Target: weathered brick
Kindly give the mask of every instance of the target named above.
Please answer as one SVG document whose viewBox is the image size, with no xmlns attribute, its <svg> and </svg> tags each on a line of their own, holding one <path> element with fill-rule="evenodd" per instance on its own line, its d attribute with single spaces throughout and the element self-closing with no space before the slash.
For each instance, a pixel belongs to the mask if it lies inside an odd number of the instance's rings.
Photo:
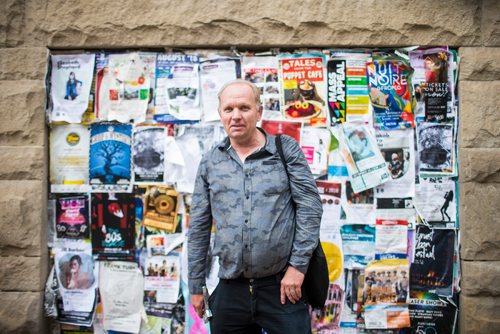
<svg viewBox="0 0 500 334">
<path fill-rule="evenodd" d="M 469 296 L 487 296 L 500 297 L 500 285 L 497 284 L 497 280 L 500 275 L 500 262 L 496 261 L 462 261 L 462 279 L 461 281 L 462 293 Z"/>
<path fill-rule="evenodd" d="M 481 29 L 482 41 L 483 45 L 490 46 L 500 46 L 500 2 L 496 0 L 482 0 L 482 20 Z"/>
<path fill-rule="evenodd" d="M 462 148 L 459 153 L 459 165 L 460 181 L 463 182 L 471 182 L 469 181 L 490 183 L 495 182 L 500 182 L 500 148 Z"/>
<path fill-rule="evenodd" d="M 2 158 L 2 164 L 0 164 L 0 180 L 45 180 L 47 176 L 47 165 L 46 148 L 42 147 L 26 147 L 4 146 L 0 146 L 0 155 Z"/>
<path fill-rule="evenodd" d="M 459 49 L 460 61 L 460 67 L 459 76 L 461 81 L 487 81 L 500 80 L 500 62 L 498 61 L 500 58 L 500 47 L 463 47 Z"/>
<path fill-rule="evenodd" d="M 2 291 L 40 291 L 44 289 L 44 285 L 48 274 L 47 271 L 47 261 L 46 257 L 31 257 L 9 256 L 7 257 L 0 257 L 0 282 L 2 282 Z"/>
<path fill-rule="evenodd" d="M 500 229 L 498 229 L 500 222 L 500 216 L 497 211 L 498 205 L 500 201 L 500 184 L 496 183 L 487 184 L 468 182 L 459 184 L 459 204 L 461 239 L 461 255 L 464 260 L 481 260 L 494 261 L 500 259 Z"/>
<path fill-rule="evenodd" d="M 474 297 L 461 294 L 460 301 L 460 333 L 475 334 L 496 334 L 500 332 L 500 309 L 498 306 L 500 302 L 500 297 Z"/>
<path fill-rule="evenodd" d="M 2 195 L 0 198 L 0 231 L 0 255 L 5 256 L 9 255 L 16 256 L 41 256 L 46 252 L 47 208 L 46 181 L 27 181 L 23 180 L 11 181 L 0 180 L 0 189 L 2 189 Z"/>
<path fill-rule="evenodd" d="M 47 57 L 48 49 L 41 47 L 36 48 L 8 48 L 0 49 L 0 80 L 44 80 L 47 66 Z"/>
<path fill-rule="evenodd" d="M 462 81 L 459 87 L 460 106 L 459 115 L 460 119 L 459 140 L 459 147 L 464 148 L 475 148 L 479 147 L 486 148 L 496 148 L 500 147 L 500 117 L 498 117 L 498 97 L 500 93 L 500 81 L 483 82 L 475 81 Z"/>
<path fill-rule="evenodd" d="M 31 145 L 44 146 L 46 140 L 45 113 L 45 92 L 44 81 L 40 80 L 21 80 L 17 81 L 0 81 L 0 113 L 4 121 L 0 123 L 0 145 L 8 146 Z"/>
<path fill-rule="evenodd" d="M 43 315 L 43 292 L 12 292 L 0 291 L 0 302 L 0 332 L 5 333 L 47 333 L 46 319 Z"/>
</svg>

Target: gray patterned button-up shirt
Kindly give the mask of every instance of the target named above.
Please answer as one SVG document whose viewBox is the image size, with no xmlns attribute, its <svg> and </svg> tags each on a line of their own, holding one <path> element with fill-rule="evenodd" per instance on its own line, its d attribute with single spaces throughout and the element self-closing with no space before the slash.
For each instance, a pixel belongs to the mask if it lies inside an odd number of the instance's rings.
<svg viewBox="0 0 500 334">
<path fill-rule="evenodd" d="M 212 222 L 213 218 L 215 232 L 214 255 L 219 257 L 220 267 L 219 278 L 230 279 L 239 277 L 258 278 L 276 274 L 285 268 L 288 263 L 304 273 L 307 271 L 309 260 L 317 243 L 322 213 L 321 201 L 312 174 L 300 147 L 292 137 L 282 136 L 283 151 L 287 164 L 289 179 L 277 151 L 274 136 L 266 134 L 266 142 L 265 146 L 248 156 L 243 164 L 231 146 L 228 138 L 213 148 L 203 157 L 198 170 L 190 213 L 188 239 L 188 261 L 189 289 L 192 294 L 201 294 L 205 281 L 206 257 L 209 246 Z"/>
</svg>

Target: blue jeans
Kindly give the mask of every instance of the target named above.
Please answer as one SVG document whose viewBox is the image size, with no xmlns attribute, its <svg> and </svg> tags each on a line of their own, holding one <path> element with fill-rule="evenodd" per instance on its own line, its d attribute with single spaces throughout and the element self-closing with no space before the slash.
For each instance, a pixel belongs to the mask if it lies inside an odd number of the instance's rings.
<svg viewBox="0 0 500 334">
<path fill-rule="evenodd" d="M 217 287 L 209 299 L 209 304 L 213 314 L 210 324 L 211 334 L 223 334 L 227 333 L 242 334 L 261 334 L 263 329 L 269 334 L 304 334 L 311 333 L 311 322 L 308 307 L 303 299 L 293 304 L 287 301 L 283 306 L 280 301 L 280 288 L 281 274 L 269 277 L 251 280 L 242 278 L 241 279 L 227 280 L 221 279 Z"/>
</svg>

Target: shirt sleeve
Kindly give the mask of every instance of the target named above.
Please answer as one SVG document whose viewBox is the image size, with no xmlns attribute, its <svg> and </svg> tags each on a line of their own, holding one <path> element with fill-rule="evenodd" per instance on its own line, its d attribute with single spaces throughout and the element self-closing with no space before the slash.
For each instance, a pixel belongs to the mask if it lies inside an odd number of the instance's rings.
<svg viewBox="0 0 500 334">
<path fill-rule="evenodd" d="M 206 266 L 208 249 L 209 249 L 212 220 L 209 189 L 207 178 L 207 161 L 205 156 L 200 163 L 196 178 L 189 219 L 188 242 L 188 285 L 191 294 L 202 294 L 202 287 L 205 283 Z"/>
<path fill-rule="evenodd" d="M 295 203 L 296 215 L 295 235 L 289 264 L 305 274 L 309 265 L 310 259 L 319 239 L 319 231 L 323 209 L 315 181 L 305 157 L 298 143 L 292 138 L 288 136 L 282 136 L 283 149 L 285 158 L 287 163 L 288 175 L 290 182 L 291 194 L 292 198 Z"/>
</svg>

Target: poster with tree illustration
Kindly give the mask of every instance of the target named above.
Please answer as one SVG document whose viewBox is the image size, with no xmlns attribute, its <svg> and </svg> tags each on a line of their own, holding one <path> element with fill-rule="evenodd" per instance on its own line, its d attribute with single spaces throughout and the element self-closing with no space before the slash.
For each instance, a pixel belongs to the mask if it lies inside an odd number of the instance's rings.
<svg viewBox="0 0 500 334">
<path fill-rule="evenodd" d="M 89 174 L 91 190 L 95 192 L 105 192 L 109 191 L 118 192 L 129 192 L 131 185 L 131 140 L 132 126 L 129 124 L 107 123 L 92 124 L 91 131 L 91 137 L 89 167 Z"/>
</svg>

